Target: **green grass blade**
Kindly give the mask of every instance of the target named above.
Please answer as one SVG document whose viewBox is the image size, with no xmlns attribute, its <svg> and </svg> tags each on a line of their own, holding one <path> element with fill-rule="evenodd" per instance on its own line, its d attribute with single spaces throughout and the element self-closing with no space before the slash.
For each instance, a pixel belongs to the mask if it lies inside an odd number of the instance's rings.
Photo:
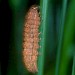
<svg viewBox="0 0 75 75">
<path fill-rule="evenodd" d="M 38 71 L 37 75 L 45 75 L 43 74 L 44 66 L 44 57 L 45 51 L 45 47 L 46 33 L 46 24 L 47 24 L 46 22 L 47 20 L 46 21 L 47 17 L 46 19 L 47 15 L 48 10 L 47 12 L 48 5 L 48 1 L 50 0 L 41 0 L 40 3 L 40 13 L 41 17 L 40 15 L 41 19 L 40 32 L 41 32 L 40 37 L 41 38 L 40 43 L 41 48 L 39 50 L 40 56 L 39 54 L 38 61 Z"/>
<path fill-rule="evenodd" d="M 67 0 L 63 0 L 62 9 L 62 11 L 61 16 L 62 14 L 60 22 L 61 27 L 60 30 L 59 42 L 57 54 L 56 62 L 55 75 L 58 75 L 59 70 L 60 58 L 61 53 L 62 41 L 64 29 L 64 24 L 66 12 L 67 2 Z"/>
<path fill-rule="evenodd" d="M 60 65 L 59 74 L 57 75 L 67 75 L 67 73 L 71 74 L 70 73 L 66 71 L 70 70 L 68 69 L 69 63 L 71 59 L 71 58 L 73 56 L 69 55 L 69 51 L 71 55 L 73 53 L 73 49 L 71 49 L 71 46 L 73 43 L 74 29 L 75 31 L 74 27 L 75 29 L 75 25 L 73 24 L 75 24 L 74 20 L 75 16 L 75 7 L 74 9 L 75 5 L 75 1 L 73 0 L 72 0 L 69 5 L 68 8 L 68 10 L 66 16 L 65 22 L 64 26 L 65 24 L 64 33 L 63 40 L 62 49 L 61 56 Z"/>
</svg>

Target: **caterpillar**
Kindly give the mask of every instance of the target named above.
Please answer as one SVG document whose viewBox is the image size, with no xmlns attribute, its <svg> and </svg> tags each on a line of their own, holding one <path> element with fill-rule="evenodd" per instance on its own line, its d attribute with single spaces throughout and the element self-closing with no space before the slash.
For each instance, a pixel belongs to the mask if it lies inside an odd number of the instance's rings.
<svg viewBox="0 0 75 75">
<path fill-rule="evenodd" d="M 37 5 L 32 5 L 28 11 L 25 17 L 25 21 L 23 35 L 23 60 L 26 67 L 28 71 L 33 73 L 38 72 L 37 60 L 38 58 L 38 53 L 39 43 L 38 45 L 39 41 L 39 33 L 40 19 L 39 10 L 38 12 L 39 8 Z"/>
</svg>

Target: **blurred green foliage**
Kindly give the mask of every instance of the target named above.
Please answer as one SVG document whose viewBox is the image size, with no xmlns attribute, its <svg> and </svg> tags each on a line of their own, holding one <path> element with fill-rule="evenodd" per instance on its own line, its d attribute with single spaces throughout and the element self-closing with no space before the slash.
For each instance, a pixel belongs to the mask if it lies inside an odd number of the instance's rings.
<svg viewBox="0 0 75 75">
<path fill-rule="evenodd" d="M 12 10 L 13 15 L 12 20 L 11 40 L 10 45 L 10 50 L 8 68 L 7 75 L 75 75 L 75 43 L 75 0 L 43 0 L 13 0 L 9 0 L 9 4 Z M 41 39 L 39 43 L 40 47 L 41 46 L 38 51 L 39 52 L 38 61 L 38 73 L 33 74 L 28 72 L 25 67 L 23 63 L 22 54 L 22 47 L 23 31 L 23 27 L 26 13 L 30 6 L 34 4 L 36 4 L 40 6 L 40 14 L 41 22 L 39 30 L 41 33 L 39 37 Z"/>
</svg>

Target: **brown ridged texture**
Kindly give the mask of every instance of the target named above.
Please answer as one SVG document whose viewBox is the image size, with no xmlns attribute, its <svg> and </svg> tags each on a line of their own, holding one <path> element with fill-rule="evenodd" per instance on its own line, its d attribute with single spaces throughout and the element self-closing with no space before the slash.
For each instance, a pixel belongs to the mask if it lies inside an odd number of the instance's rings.
<svg viewBox="0 0 75 75">
<path fill-rule="evenodd" d="M 24 63 L 26 67 L 29 72 L 34 72 L 32 73 L 38 72 L 37 61 L 38 53 L 39 43 L 38 45 L 39 39 L 39 31 L 40 19 L 38 10 L 38 6 L 36 5 L 32 5 L 34 6 L 31 6 L 25 18 L 24 30 L 23 37 L 23 57 Z"/>
</svg>

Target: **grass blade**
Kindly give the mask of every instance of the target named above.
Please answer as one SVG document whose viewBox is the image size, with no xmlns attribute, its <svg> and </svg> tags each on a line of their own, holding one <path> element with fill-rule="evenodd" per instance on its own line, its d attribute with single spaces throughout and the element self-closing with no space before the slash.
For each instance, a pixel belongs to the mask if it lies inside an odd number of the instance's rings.
<svg viewBox="0 0 75 75">
<path fill-rule="evenodd" d="M 38 62 L 38 70 L 39 70 L 37 74 L 38 75 L 43 75 L 44 61 L 45 47 L 46 33 L 46 22 L 47 20 L 46 21 L 47 17 L 46 19 L 47 15 L 48 1 L 50 0 L 41 0 L 40 3 L 40 9 L 41 21 L 41 25 L 40 26 L 41 30 L 40 28 L 41 36 L 40 34 L 41 39 L 40 44 L 41 48 L 39 49 L 39 53 L 42 55 L 39 55 Z"/>
<path fill-rule="evenodd" d="M 57 54 L 56 62 L 55 75 L 58 75 L 59 69 L 60 59 L 61 51 L 62 41 L 64 29 L 64 24 L 66 11 L 67 4 L 67 0 L 63 0 L 62 9 L 62 14 L 60 24 L 61 26 L 60 31 L 59 42 Z"/>
</svg>

